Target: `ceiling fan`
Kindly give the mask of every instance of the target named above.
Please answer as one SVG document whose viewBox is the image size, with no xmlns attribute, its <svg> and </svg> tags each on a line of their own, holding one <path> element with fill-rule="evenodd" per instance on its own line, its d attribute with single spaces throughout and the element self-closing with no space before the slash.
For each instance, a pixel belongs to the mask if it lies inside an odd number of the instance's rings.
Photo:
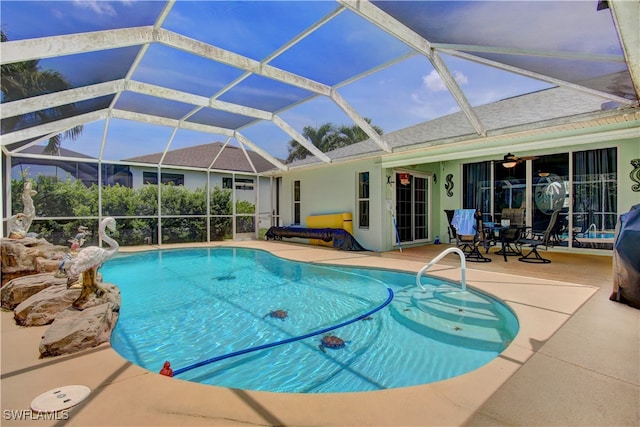
<svg viewBox="0 0 640 427">
<path fill-rule="evenodd" d="M 539 158 L 535 156 L 517 156 L 511 153 L 507 153 L 502 159 L 495 162 L 501 165 L 506 168 L 511 168 L 527 160 L 535 160 Z"/>
</svg>

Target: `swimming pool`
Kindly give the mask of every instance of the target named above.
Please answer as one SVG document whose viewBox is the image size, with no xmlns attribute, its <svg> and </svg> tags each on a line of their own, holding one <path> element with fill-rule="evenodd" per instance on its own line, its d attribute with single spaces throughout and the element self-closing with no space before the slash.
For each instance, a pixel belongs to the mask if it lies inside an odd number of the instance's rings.
<svg viewBox="0 0 640 427">
<path fill-rule="evenodd" d="M 111 346 L 124 358 L 153 372 L 159 372 L 165 361 L 170 361 L 177 378 L 207 384 L 243 389 L 305 393 L 348 392 L 377 390 L 429 383 L 464 374 L 491 361 L 511 342 L 518 329 L 518 321 L 508 308 L 488 295 L 474 291 L 462 292 L 457 284 L 423 276 L 424 292 L 416 287 L 414 274 L 378 269 L 353 268 L 303 263 L 281 259 L 265 251 L 240 248 L 208 248 L 201 249 L 165 250 L 118 256 L 105 264 L 101 270 L 104 280 L 119 285 L 122 296 L 120 316 L 111 338 Z M 231 353 L 299 337 L 306 338 L 224 359 L 191 369 L 194 364 Z M 327 334 L 332 334 L 347 343 L 343 348 L 335 349 L 321 345 L 321 339 Z M 382 305 L 394 294 L 389 305 L 369 316 L 358 318 Z M 275 310 L 287 311 L 284 319 L 268 315 Z M 350 321 L 349 325 L 317 335 L 313 334 Z"/>
<path fill-rule="evenodd" d="M 615 232 L 607 231 L 595 231 L 597 232 L 590 231 L 590 232 L 579 235 L 579 237 L 587 238 L 592 239 L 614 239 L 615 235 Z"/>
</svg>

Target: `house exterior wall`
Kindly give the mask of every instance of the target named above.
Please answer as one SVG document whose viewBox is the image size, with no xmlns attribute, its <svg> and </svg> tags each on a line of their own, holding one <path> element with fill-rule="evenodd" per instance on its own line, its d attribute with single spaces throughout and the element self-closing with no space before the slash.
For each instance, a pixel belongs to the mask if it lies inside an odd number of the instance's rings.
<svg viewBox="0 0 640 427">
<path fill-rule="evenodd" d="M 248 175 L 236 174 L 236 178 L 249 178 L 254 180 L 253 185 L 253 189 L 236 189 L 235 192 L 236 201 L 245 201 L 257 205 L 256 208 L 258 227 L 264 229 L 268 228 L 271 224 L 270 216 L 272 211 L 271 184 L 271 180 L 268 176 L 259 178 L 254 175 Z M 206 172 L 176 169 L 163 169 L 164 172 L 184 175 L 184 185 L 187 189 L 192 190 L 199 188 L 203 188 L 207 182 L 207 176 Z M 143 176 L 144 172 L 148 172 L 157 173 L 157 168 L 132 167 L 130 168 L 132 175 L 133 188 L 140 188 L 143 184 Z M 209 174 L 209 181 L 211 188 L 218 187 L 223 189 L 223 178 L 233 178 L 233 173 L 225 173 L 213 172 Z"/>
<path fill-rule="evenodd" d="M 204 172 L 188 170 L 174 169 L 163 169 L 163 172 L 184 175 L 184 185 L 186 189 L 193 190 L 204 187 L 207 182 L 207 174 Z M 254 190 L 236 190 L 236 199 L 250 202 L 256 204 L 256 192 L 258 186 L 256 176 L 236 174 L 236 178 L 246 177 L 254 179 Z M 140 188 L 143 184 L 143 176 L 144 172 L 157 173 L 157 168 L 132 167 L 130 168 L 132 175 L 133 188 Z M 260 183 L 260 205 L 263 207 L 270 206 L 269 186 L 270 179 L 262 177 Z M 223 177 L 232 178 L 232 174 L 214 172 L 209 174 L 210 188 L 218 187 L 223 188 Z"/>
<path fill-rule="evenodd" d="M 301 180 L 301 226 L 305 226 L 304 218 L 309 215 L 344 212 L 352 212 L 354 220 L 354 237 L 367 249 L 377 251 L 392 250 L 395 240 L 391 214 L 388 210 L 386 201 L 394 199 L 394 186 L 387 183 L 387 176 L 393 181 L 396 170 L 411 171 L 435 175 L 437 180 L 432 187 L 431 211 L 432 236 L 439 235 L 441 242 L 447 242 L 447 220 L 443 209 L 456 209 L 462 207 L 462 167 L 464 163 L 477 162 L 500 158 L 496 154 L 472 157 L 460 151 L 456 155 L 464 158 L 415 164 L 418 160 L 406 159 L 406 166 L 383 167 L 385 161 L 380 162 L 380 158 L 318 166 L 312 169 L 289 172 L 283 175 L 283 188 L 281 200 L 281 211 L 282 225 L 292 225 L 293 209 L 293 181 Z M 527 155 L 543 155 L 613 147 L 617 147 L 618 159 L 618 214 L 626 213 L 634 205 L 640 204 L 640 193 L 631 189 L 635 183 L 630 176 L 635 168 L 629 162 L 633 159 L 640 159 L 640 130 L 636 127 L 638 137 L 604 138 L 592 143 L 570 143 L 545 146 L 545 141 L 538 141 L 540 149 L 528 148 L 521 150 L 512 146 L 506 147 L 502 151 L 526 151 Z M 358 172 L 369 171 L 371 175 L 371 191 L 370 204 L 371 216 L 369 229 L 360 229 L 357 224 L 357 184 Z M 594 135 L 584 135 L 591 141 Z M 446 179 L 450 173 L 451 181 Z"/>
<path fill-rule="evenodd" d="M 386 177 L 383 176 L 381 167 L 372 160 L 365 160 L 332 165 L 324 165 L 316 168 L 289 172 L 283 176 L 281 203 L 281 222 L 283 226 L 289 226 L 293 224 L 293 191 L 294 181 L 299 180 L 301 187 L 301 227 L 306 227 L 306 216 L 325 214 L 349 212 L 353 214 L 353 235 L 360 244 L 367 249 L 377 251 L 385 250 L 391 243 L 391 236 L 389 229 L 391 222 L 390 215 L 387 222 L 386 202 L 384 198 L 387 194 L 385 188 Z M 358 177 L 360 172 L 370 172 L 370 224 L 368 228 L 360 228 L 358 218 Z"/>
<path fill-rule="evenodd" d="M 256 209 L 258 225 L 258 229 L 268 229 L 271 225 L 271 217 L 273 209 L 274 209 L 272 201 L 271 180 L 269 177 L 259 177 L 256 181 L 256 186 L 254 191 L 257 191 L 258 197 Z"/>
<path fill-rule="evenodd" d="M 202 172 L 176 169 L 163 169 L 162 171 L 166 173 L 179 174 L 184 174 L 184 186 L 190 190 L 194 190 L 197 188 L 203 187 L 207 181 L 206 173 Z M 132 180 L 133 188 L 138 188 L 144 185 L 143 182 L 143 176 L 145 172 L 152 173 L 157 173 L 157 168 L 153 167 L 146 168 L 144 167 L 131 166 L 130 169 L 132 176 Z"/>
</svg>

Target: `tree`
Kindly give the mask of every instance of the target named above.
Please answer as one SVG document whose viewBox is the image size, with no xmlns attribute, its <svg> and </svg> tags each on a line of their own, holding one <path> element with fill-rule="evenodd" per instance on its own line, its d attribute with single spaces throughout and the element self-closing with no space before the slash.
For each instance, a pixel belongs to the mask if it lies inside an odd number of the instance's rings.
<svg viewBox="0 0 640 427">
<path fill-rule="evenodd" d="M 331 140 L 335 138 L 336 132 L 334 125 L 330 123 L 327 123 L 322 125 L 317 129 L 311 126 L 304 127 L 302 134 L 309 142 L 324 152 L 332 144 Z M 286 161 L 289 163 L 295 160 L 307 158 L 306 157 L 311 154 L 306 148 L 293 139 L 289 143 L 289 154 Z"/>
<path fill-rule="evenodd" d="M 363 141 L 369 139 L 369 135 L 366 134 L 359 126 L 355 125 L 350 126 L 342 125 L 338 130 L 339 135 L 339 139 L 341 142 L 341 146 L 345 146 L 350 145 L 354 143 Z M 379 127 L 373 124 L 372 128 L 380 135 L 383 135 L 383 130 Z M 364 119 L 370 126 L 371 124 L 371 119 L 366 118 Z"/>
<path fill-rule="evenodd" d="M 322 152 L 326 152 L 362 141 L 370 138 L 359 126 L 355 125 L 350 126 L 344 125 L 338 127 L 329 122 L 318 127 L 317 129 L 311 126 L 304 127 L 302 135 Z M 305 158 L 311 154 L 306 148 L 294 140 L 290 140 L 288 149 L 289 154 L 286 160 L 287 163 Z M 383 135 L 383 130 L 376 125 L 372 127 L 378 134 Z M 363 119 L 370 124 L 371 120 L 367 118 Z"/>
<path fill-rule="evenodd" d="M 2 94 L 2 102 L 9 102 L 60 91 L 72 88 L 71 84 L 58 72 L 53 70 L 42 70 L 39 65 L 39 59 L 1 65 L 0 87 Z M 74 103 L 60 106 L 47 108 L 26 114 L 12 117 L 2 120 L 2 132 L 5 133 L 13 131 L 23 125 L 31 123 L 45 123 L 74 115 L 76 108 Z M 82 132 L 82 125 L 70 129 L 61 134 L 51 137 L 44 151 L 45 154 L 59 155 L 61 143 L 64 138 L 68 138 L 74 140 L 78 138 Z M 9 39 L 4 32 L 0 32 L 0 41 L 5 43 Z"/>
</svg>

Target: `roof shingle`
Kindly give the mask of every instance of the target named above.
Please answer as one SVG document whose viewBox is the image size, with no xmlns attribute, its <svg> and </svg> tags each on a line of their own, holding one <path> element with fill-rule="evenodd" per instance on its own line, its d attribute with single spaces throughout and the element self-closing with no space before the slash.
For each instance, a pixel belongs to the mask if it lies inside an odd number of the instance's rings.
<svg viewBox="0 0 640 427">
<path fill-rule="evenodd" d="M 223 143 L 218 142 L 217 142 L 168 151 L 162 163 L 164 165 L 205 168 L 254 173 L 251 162 L 255 168 L 256 173 L 263 172 L 274 168 L 274 165 L 253 151 L 247 150 L 245 155 L 242 149 L 227 145 L 225 148 Z M 143 163 L 158 164 L 162 158 L 163 153 L 154 153 L 152 154 L 129 158 L 122 160 L 127 161 Z M 216 158 L 220 152 L 222 149 L 222 153 Z"/>
</svg>

